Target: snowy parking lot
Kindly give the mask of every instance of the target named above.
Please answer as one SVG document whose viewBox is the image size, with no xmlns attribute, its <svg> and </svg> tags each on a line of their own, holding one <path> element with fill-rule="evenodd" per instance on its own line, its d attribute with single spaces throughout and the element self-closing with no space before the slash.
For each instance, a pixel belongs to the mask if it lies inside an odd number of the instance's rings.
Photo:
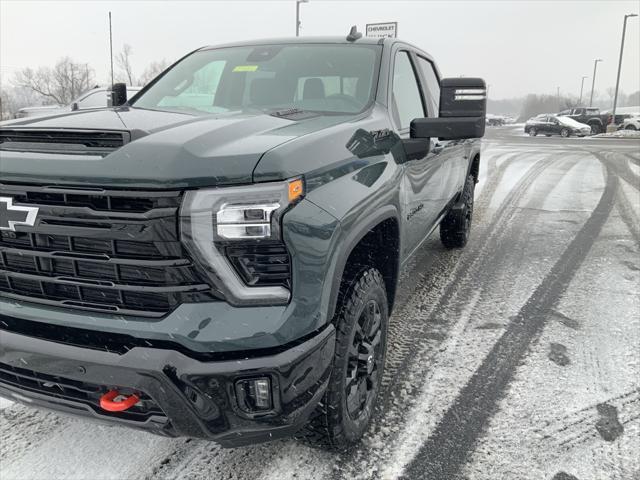
<svg viewBox="0 0 640 480">
<path fill-rule="evenodd" d="M 621 139 L 529 138 L 509 127 L 488 128 L 484 143 L 471 240 L 465 250 L 446 251 L 434 234 L 413 261 L 390 324 L 390 341 L 382 393 L 373 424 L 360 446 L 350 453 L 334 454 L 312 449 L 292 440 L 230 450 L 205 441 L 165 438 L 118 427 L 106 427 L 0 400 L 0 479 L 313 479 L 482 479 L 625 480 L 640 479 L 640 189 L 640 140 Z"/>
</svg>

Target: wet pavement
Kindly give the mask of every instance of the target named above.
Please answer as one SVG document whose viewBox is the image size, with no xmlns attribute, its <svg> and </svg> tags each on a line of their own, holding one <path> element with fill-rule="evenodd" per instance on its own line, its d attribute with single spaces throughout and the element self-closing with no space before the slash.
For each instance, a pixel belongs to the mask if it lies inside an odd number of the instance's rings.
<svg viewBox="0 0 640 480">
<path fill-rule="evenodd" d="M 168 439 L 117 427 L 105 427 L 0 401 L 0 479 L 175 479 L 432 479 L 479 479 L 628 480 L 640 478 L 640 225 L 640 140 L 525 137 L 519 127 L 488 128 L 481 160 L 481 177 L 477 190 L 472 237 L 464 251 L 445 251 L 435 232 L 411 262 L 390 325 L 387 364 L 375 419 L 364 441 L 350 453 L 334 454 L 312 449 L 291 440 L 233 450 L 224 450 L 209 442 L 183 439 Z"/>
</svg>

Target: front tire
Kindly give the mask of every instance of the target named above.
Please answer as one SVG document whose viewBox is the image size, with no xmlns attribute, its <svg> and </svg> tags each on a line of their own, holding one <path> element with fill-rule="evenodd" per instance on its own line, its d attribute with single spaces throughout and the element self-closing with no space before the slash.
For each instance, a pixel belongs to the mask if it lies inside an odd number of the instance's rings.
<svg viewBox="0 0 640 480">
<path fill-rule="evenodd" d="M 447 214 L 440 224 L 440 235 L 441 241 L 446 248 L 461 248 L 466 245 L 470 232 L 472 220 L 474 201 L 475 179 L 473 175 L 469 175 L 466 180 L 462 195 L 459 201 Z"/>
<path fill-rule="evenodd" d="M 591 134 L 594 135 L 600 134 L 602 129 L 600 125 L 596 123 L 593 123 L 589 125 L 591 128 Z"/>
<path fill-rule="evenodd" d="M 625 127 L 625 130 L 635 130 L 633 131 L 637 130 L 635 126 L 631 124 L 630 124 Z"/>
<path fill-rule="evenodd" d="M 388 318 L 388 306 L 385 285 L 382 275 L 377 269 L 369 268 L 352 277 L 353 281 L 344 283 L 340 297 L 343 299 L 338 307 L 335 321 L 336 329 L 336 341 L 332 372 L 325 395 L 311 416 L 307 424 L 295 437 L 312 446 L 330 450 L 345 450 L 361 439 L 370 422 L 377 399 L 383 372 L 386 349 Z"/>
</svg>

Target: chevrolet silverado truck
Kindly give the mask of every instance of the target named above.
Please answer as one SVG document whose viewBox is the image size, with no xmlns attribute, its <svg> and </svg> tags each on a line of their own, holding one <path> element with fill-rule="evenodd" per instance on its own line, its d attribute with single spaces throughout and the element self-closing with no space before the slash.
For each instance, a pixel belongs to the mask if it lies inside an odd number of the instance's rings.
<svg viewBox="0 0 640 480">
<path fill-rule="evenodd" d="M 445 248 L 463 248 L 469 237 L 486 110 L 485 82 L 476 78 L 442 79 L 430 54 L 396 39 L 369 39 L 353 30 L 348 37 L 255 41 L 203 48 L 184 56 L 128 101 L 123 84 L 113 86 L 113 107 L 4 122 L 0 129 L 0 395 L 16 402 L 171 436 L 207 438 L 229 448 L 293 435 L 323 448 L 344 449 L 360 439 L 372 418 L 384 368 L 388 324 L 402 270 L 436 227 Z"/>
</svg>

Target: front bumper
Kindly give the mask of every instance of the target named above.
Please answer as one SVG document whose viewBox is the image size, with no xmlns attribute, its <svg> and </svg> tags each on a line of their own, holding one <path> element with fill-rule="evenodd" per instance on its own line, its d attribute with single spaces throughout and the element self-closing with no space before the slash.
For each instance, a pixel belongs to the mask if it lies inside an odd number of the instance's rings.
<svg viewBox="0 0 640 480">
<path fill-rule="evenodd" d="M 211 362 L 199 361 L 173 350 L 136 347 L 123 354 L 83 348 L 0 330 L 0 396 L 29 405 L 78 415 L 95 420 L 137 428 L 168 436 L 183 436 L 209 439 L 228 447 L 252 444 L 293 435 L 306 421 L 326 389 L 334 350 L 335 328 L 330 325 L 304 342 L 278 353 L 252 358 Z M 259 376 L 271 378 L 273 409 L 267 412 L 249 413 L 242 411 L 237 400 L 234 386 L 237 379 Z M 138 392 L 143 400 L 134 412 L 109 413 L 101 409 L 98 400 L 100 395 L 113 388 Z"/>
</svg>

